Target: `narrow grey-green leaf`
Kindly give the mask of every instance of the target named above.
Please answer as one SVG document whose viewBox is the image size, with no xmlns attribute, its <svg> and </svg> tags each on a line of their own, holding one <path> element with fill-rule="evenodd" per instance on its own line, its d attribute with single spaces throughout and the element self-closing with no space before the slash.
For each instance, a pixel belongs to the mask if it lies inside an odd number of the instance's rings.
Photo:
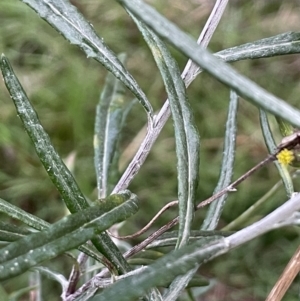
<svg viewBox="0 0 300 301">
<path fill-rule="evenodd" d="M 151 265 L 136 276 L 133 276 L 120 280 L 106 289 L 100 294 L 92 298 L 91 301 L 104 301 L 108 300 L 119 301 L 117 300 L 128 301 L 134 300 L 145 293 L 149 288 L 157 286 L 164 286 L 171 282 L 175 277 L 186 273 L 197 265 L 227 251 L 227 246 L 223 238 L 217 242 L 211 243 L 205 246 L 203 246 L 198 242 L 187 245 L 168 254 Z"/>
<path fill-rule="evenodd" d="M 258 106 L 288 121 L 297 127 L 300 127 L 300 111 L 291 106 L 281 99 L 271 94 L 244 76 L 228 65 L 217 58 L 208 51 L 202 48 L 189 36 L 182 31 L 176 26 L 156 11 L 150 6 L 139 0 L 115 0 L 125 6 L 128 10 L 139 18 L 144 22 L 158 34 L 183 53 L 214 77 L 237 92 L 241 96 Z"/>
<path fill-rule="evenodd" d="M 36 112 L 32 106 L 27 96 L 13 70 L 7 58 L 2 54 L 0 65 L 6 86 L 13 100 L 17 110 L 18 115 L 22 122 L 26 131 L 29 136 L 42 163 L 50 178 L 60 193 L 64 200 L 66 205 L 71 213 L 77 212 L 89 206 L 88 203 L 80 190 L 73 176 L 64 163 L 52 145 L 49 137 L 41 125 Z"/>
<path fill-rule="evenodd" d="M 274 153 L 277 147 L 271 131 L 268 119 L 266 112 L 260 109 L 259 111 L 260 121 L 261 126 L 264 139 L 269 152 L 270 153 Z M 274 163 L 278 171 L 284 185 L 286 192 L 287 196 L 290 198 L 294 192 L 294 188 L 292 179 L 285 166 L 282 166 L 278 161 L 274 161 Z"/>
<path fill-rule="evenodd" d="M 22 228 L 12 224 L 8 224 L 7 222 L 0 222 L 0 241 L 4 241 L 11 242 L 17 240 L 21 238 L 25 235 L 27 235 L 31 233 L 29 230 Z"/>
<path fill-rule="evenodd" d="M 3 242 L 10 242 L 15 241 L 23 237 L 24 236 L 23 234 L 13 233 L 15 232 L 10 232 L 6 230 L 0 229 L 0 241 Z"/>
<path fill-rule="evenodd" d="M 267 115 L 265 111 L 260 109 L 259 112 L 260 122 L 264 139 L 269 153 L 271 154 L 275 152 L 277 148 L 277 146 L 273 137 L 272 131 L 271 131 Z"/>
<path fill-rule="evenodd" d="M 114 156 L 119 135 L 122 125 L 123 112 L 125 104 L 124 101 L 124 87 L 120 81 L 115 78 L 112 74 L 108 74 L 106 78 L 105 86 L 96 109 L 95 133 L 94 138 L 95 164 L 97 178 L 98 198 L 106 197 L 108 193 L 108 182 L 109 170 Z M 125 59 L 125 55 L 123 54 L 119 56 L 122 63 Z"/>
<path fill-rule="evenodd" d="M 279 55 L 294 54 L 300 52 L 300 32 L 287 32 L 271 37 L 248 43 L 230 48 L 221 51 L 215 54 L 218 57 L 228 62 L 233 62 L 248 59 L 253 59 L 271 57 Z"/>
<path fill-rule="evenodd" d="M 267 58 L 280 55 L 284 55 L 298 53 L 300 52 L 300 32 L 289 32 L 281 34 L 268 38 L 262 39 L 257 41 L 244 44 L 226 49 L 213 54 L 217 57 L 221 59 L 226 62 L 234 62 L 242 60 L 251 59 Z M 202 72 L 202 68 L 197 68 L 194 74 L 188 78 L 184 78 L 187 86 L 196 78 L 198 74 Z"/>
<path fill-rule="evenodd" d="M 179 233 L 176 247 L 179 248 L 187 244 L 189 240 L 194 211 L 194 207 L 195 197 L 198 181 L 199 155 L 200 141 L 191 110 L 187 98 L 185 85 L 181 77 L 180 71 L 176 62 L 169 52 L 165 44 L 160 40 L 156 34 L 136 18 L 131 15 L 138 26 L 150 48 L 157 65 L 161 73 L 165 86 L 167 92 L 174 124 L 177 160 L 178 180 L 179 219 Z"/>
<path fill-rule="evenodd" d="M 219 239 L 219 238 L 228 236 L 232 234 L 233 234 L 233 232 L 227 231 L 210 231 L 196 230 L 192 230 L 190 234 L 190 237 L 189 242 L 198 241 L 202 240 L 203 244 L 203 245 L 208 243 L 209 242 Z M 146 247 L 146 249 L 158 248 L 171 246 L 175 246 L 178 236 L 178 231 L 176 230 L 177 231 L 172 231 L 166 232 L 163 234 L 157 239 Z"/>
<path fill-rule="evenodd" d="M 0 198 L 0 212 L 2 212 L 9 216 L 22 222 L 28 226 L 40 231 L 47 229 L 50 225 L 50 224 L 43 220 L 11 204 Z M 79 246 L 79 250 L 85 253 L 96 260 L 100 262 L 104 261 L 103 260 L 102 256 L 100 256 L 98 251 L 92 246 L 87 244 L 80 247 Z"/>
<path fill-rule="evenodd" d="M 174 123 L 176 147 L 178 171 L 178 189 L 179 211 L 179 226 L 178 247 L 187 244 L 189 238 L 191 225 L 194 213 L 194 207 L 195 195 L 198 182 L 199 154 L 200 142 L 199 135 L 196 128 L 192 112 L 187 98 L 185 86 L 180 74 L 180 72 L 176 62 L 171 55 L 165 45 L 152 30 L 148 29 L 145 25 L 132 15 L 134 20 L 138 26 L 150 48 L 157 65 L 160 70 L 165 86 L 167 92 Z"/>
<path fill-rule="evenodd" d="M 68 0 L 21 0 L 38 13 L 39 16 L 47 22 L 61 34 L 72 44 L 79 46 L 84 51 L 88 57 L 92 57 L 99 62 L 116 77 L 121 80 L 128 89 L 135 95 L 142 105 L 151 119 L 153 116 L 153 110 L 151 105 L 144 93 L 130 73 L 129 73 L 116 56 L 96 33 L 92 26 L 78 11 Z"/>
<path fill-rule="evenodd" d="M 50 224 L 39 218 L 34 216 L 35 215 L 30 214 L 23 210 L 11 204 L 0 198 L 0 212 L 2 212 L 13 218 L 18 220 L 35 229 L 39 230 L 43 230 L 47 228 Z"/>
<path fill-rule="evenodd" d="M 230 95 L 230 100 L 226 125 L 223 156 L 222 163 L 219 180 L 214 192 L 214 194 L 218 192 L 226 187 L 230 184 L 232 179 L 233 169 L 235 154 L 235 148 L 237 125 L 238 96 L 234 91 L 231 90 Z M 205 219 L 202 226 L 202 230 L 215 230 L 216 228 L 224 206 L 227 198 L 227 193 L 217 200 L 213 202 L 210 206 Z"/>
<path fill-rule="evenodd" d="M 93 207 L 88 208 L 82 211 L 66 217 L 53 225 L 48 229 L 38 233 L 34 233 L 18 241 L 14 242 L 3 248 L 1 254 L 0 281 L 20 274 L 44 261 L 55 257 L 69 250 L 77 247 L 101 233 L 116 223 L 124 220 L 137 212 L 137 197 L 125 191 L 122 195 L 113 195 L 105 202 L 101 202 Z"/>
<path fill-rule="evenodd" d="M 229 185 L 231 181 L 233 172 L 233 167 L 235 155 L 235 146 L 237 123 L 238 96 L 235 92 L 231 90 L 230 95 L 230 100 L 227 119 L 224 146 L 222 165 L 219 180 L 216 188 L 214 194 L 218 192 Z M 217 226 L 220 217 L 227 198 L 227 193 L 210 205 L 208 212 L 201 228 L 203 230 L 215 230 Z M 195 268 L 189 271 L 186 275 L 177 277 L 172 283 L 168 291 L 164 295 L 164 301 L 171 301 L 177 299 L 181 292 L 188 284 L 197 271 L 200 266 L 196 266 Z M 212 240 L 214 236 L 210 238 L 202 238 L 203 246 L 208 240 Z"/>
<path fill-rule="evenodd" d="M 18 241 L 14 242 L 3 248 L 0 257 L 0 263 L 7 261 L 23 254 L 34 248 L 40 247 L 53 240 L 61 237 L 93 221 L 99 216 L 104 215 L 106 211 L 111 211 L 112 209 L 128 200 L 136 200 L 136 196 L 128 191 L 125 191 L 120 194 L 116 195 L 112 195 L 106 199 L 102 200 L 99 204 L 88 208 L 84 210 L 65 217 L 58 222 L 52 225 L 43 231 L 31 234 Z"/>
<path fill-rule="evenodd" d="M 88 203 L 72 175 L 54 148 L 48 135 L 43 128 L 34 109 L 31 104 L 24 90 L 14 72 L 7 58 L 3 54 L 0 61 L 0 65 L 6 86 L 13 100 L 20 118 L 24 126 L 27 133 L 32 141 L 38 156 L 50 178 L 60 193 L 66 205 L 71 213 L 77 212 L 90 206 Z M 101 253 L 107 257 L 120 273 L 123 273 L 129 270 L 129 266 L 116 246 L 109 237 L 107 233 L 101 233 L 99 237 L 93 239 L 92 241 L 95 246 Z"/>
</svg>

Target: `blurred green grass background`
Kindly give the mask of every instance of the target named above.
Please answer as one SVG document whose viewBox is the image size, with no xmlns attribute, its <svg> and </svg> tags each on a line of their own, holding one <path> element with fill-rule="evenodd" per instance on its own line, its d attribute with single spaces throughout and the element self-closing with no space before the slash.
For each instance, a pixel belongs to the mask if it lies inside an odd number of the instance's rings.
<svg viewBox="0 0 300 301">
<path fill-rule="evenodd" d="M 91 199 L 96 199 L 96 182 L 93 160 L 93 136 L 95 107 L 104 84 L 106 71 L 101 65 L 85 56 L 79 49 L 71 45 L 21 1 L 13 0 L 0 0 L 0 51 L 9 58 L 55 147 L 64 159 L 76 152 L 74 175 L 84 193 Z M 2 80 L 0 86 L 0 197 L 50 222 L 60 219 L 66 212 L 54 187 L 44 171 L 17 116 L 12 102 Z M 298 245 L 299 231 L 296 226 L 270 233 L 216 260 L 203 268 L 202 272 L 211 277 L 216 277 L 224 284 L 218 286 L 228 300 L 263 300 L 267 294 Z M 121 7 L 114 1 L 93 0 L 79 1 L 71 1 L 93 25 L 95 29 L 114 52 L 127 52 L 127 66 L 142 88 L 156 110 L 161 107 L 166 97 L 161 78 L 149 51 L 136 27 Z M 299 4 L 294 1 L 245 1 L 231 1 L 208 47 L 212 52 L 290 31 L 297 31 L 300 23 Z M 211 195 L 218 179 L 229 96 L 230 90 L 203 72 L 188 89 L 189 98 L 195 114 L 201 138 L 201 157 L 198 196 L 199 202 Z M 143 167 L 129 188 L 141 198 L 142 204 L 141 210 L 124 229 L 130 233 L 139 229 L 166 203 L 175 199 L 177 194 L 176 159 L 172 122 L 169 121 L 159 137 Z M 295 55 L 234 63 L 235 68 L 269 91 L 298 107 L 300 91 L 299 77 L 300 69 L 300 57 Z M 267 155 L 259 125 L 257 108 L 241 99 L 239 107 L 237 146 L 234 179 L 241 175 Z M 215 2 L 204 0 L 150 0 L 150 4 L 196 39 Z M 230 196 L 220 223 L 220 228 L 237 217 L 263 195 L 280 179 L 274 166 L 269 165 L 246 181 Z M 123 132 L 120 153 L 124 151 L 146 122 L 146 117 L 141 106 L 137 104 L 132 109 Z M 274 209 L 286 199 L 282 188 L 253 219 L 257 219 Z M 285 300 L 297 300 L 299 281 L 295 282 Z M 182 70 L 188 60 L 171 47 L 172 52 Z M 206 210 L 196 213 L 194 229 L 199 229 Z M 173 209 L 157 222 L 156 226 L 162 225 L 176 214 Z M 271 116 L 271 121 L 278 143 L 280 138 L 275 122 Z M 121 167 L 127 166 L 130 156 L 122 155 Z M 129 102 L 133 96 L 127 93 Z M 300 187 L 296 182 L 296 189 Z"/>
</svg>

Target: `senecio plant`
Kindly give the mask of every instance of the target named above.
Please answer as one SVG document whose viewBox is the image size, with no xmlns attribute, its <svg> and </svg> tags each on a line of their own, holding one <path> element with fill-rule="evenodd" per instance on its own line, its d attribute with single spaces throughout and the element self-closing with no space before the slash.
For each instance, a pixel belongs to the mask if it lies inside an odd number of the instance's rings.
<svg viewBox="0 0 300 301">
<path fill-rule="evenodd" d="M 4 245 L 0 253 L 0 280 L 6 281 L 20 274 L 37 275 L 47 275 L 61 284 L 61 299 L 65 301 L 78 300 L 110 301 L 117 300 L 178 300 L 186 289 L 189 299 L 194 300 L 210 286 L 209 280 L 195 274 L 201 265 L 273 229 L 299 223 L 300 195 L 294 193 L 293 184 L 286 165 L 298 165 L 298 148 L 300 144 L 300 135 L 295 128 L 300 128 L 300 112 L 286 102 L 271 94 L 232 68 L 228 63 L 234 61 L 298 53 L 300 49 L 300 33 L 290 32 L 221 51 L 213 55 L 206 48 L 227 4 L 225 0 L 218 0 L 197 42 L 150 6 L 139 0 L 116 0 L 135 23 L 149 47 L 162 77 L 168 98 L 160 110 L 155 113 L 150 102 L 133 77 L 124 66 L 124 55 L 116 55 L 103 41 L 90 24 L 68 0 L 22 0 L 69 42 L 79 47 L 87 56 L 103 65 L 109 72 L 96 112 L 94 143 L 98 196 L 98 201 L 89 202 L 52 144 L 7 57 L 2 53 L 0 65 L 5 84 L 15 105 L 17 112 L 41 162 L 64 202 L 70 214 L 53 224 L 47 222 L 11 204 L 9 200 L 0 200 L 1 212 L 21 222 L 25 227 L 0 223 L 0 238 Z M 124 254 L 118 246 L 118 233 L 110 227 L 124 221 L 139 210 L 138 196 L 127 188 L 142 166 L 156 139 L 170 116 L 173 121 L 176 146 L 178 181 L 178 199 L 163 208 L 158 215 L 171 206 L 177 205 L 179 215 L 134 246 L 128 246 Z M 225 133 L 223 158 L 218 185 L 210 198 L 200 202 L 195 197 L 198 184 L 200 139 L 186 91 L 187 87 L 204 70 L 231 90 Z M 280 207 L 258 221 L 236 232 L 216 231 L 217 226 L 228 194 L 256 170 L 271 161 L 275 163 L 285 187 L 287 199 Z M 236 122 L 239 95 L 259 108 L 261 127 L 269 153 L 267 158 L 233 182 L 232 178 L 235 153 Z M 120 136 L 128 110 L 122 99 L 125 87 L 132 93 L 143 108 L 147 117 L 147 133 L 137 152 L 122 176 L 115 182 L 111 181 Z M 46 261 L 72 250 L 74 262 L 68 278 L 43 265 Z M 165 44 L 170 44 L 185 55 L 189 60 L 182 74 Z M 266 112 L 275 116 L 284 137 L 281 143 L 277 145 L 272 136 Z M 209 209 L 200 229 L 192 229 L 192 222 L 197 210 L 207 205 Z M 19 296 L 32 290 L 35 294 L 32 300 L 41 300 L 41 284 L 37 279 L 33 286 L 24 288 Z M 143 256 L 135 266 L 128 260 L 134 255 L 138 255 L 143 251 Z M 169 250 L 155 257 L 153 250 L 167 246 Z M 244 218 L 252 213 L 248 211 L 238 218 Z M 177 224 L 178 230 L 168 231 Z M 229 225 L 224 230 L 234 228 Z M 232 222 L 238 224 L 238 219 Z"/>
</svg>

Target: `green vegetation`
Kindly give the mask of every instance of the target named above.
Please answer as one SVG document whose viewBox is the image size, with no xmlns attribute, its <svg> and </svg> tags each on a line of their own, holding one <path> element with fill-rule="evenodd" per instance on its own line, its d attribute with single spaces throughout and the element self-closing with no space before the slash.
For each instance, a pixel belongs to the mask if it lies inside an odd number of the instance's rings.
<svg viewBox="0 0 300 301">
<path fill-rule="evenodd" d="M 85 275 L 74 285 L 77 289 L 93 276 L 93 270 L 104 271 L 103 264 L 115 276 L 125 274 L 136 266 L 152 264 L 152 268 L 131 279 L 119 281 L 93 300 L 124 300 L 129 285 L 133 287 L 126 296 L 130 300 L 142 295 L 150 301 L 162 294 L 165 300 L 175 300 L 176 288 L 192 279 L 190 286 L 177 300 L 196 300 L 200 293 L 214 301 L 214 289 L 223 291 L 222 300 L 264 300 L 298 246 L 299 229 L 295 225 L 271 231 L 226 253 L 222 238 L 259 220 L 283 204 L 291 193 L 300 189 L 296 172 L 289 167 L 295 177 L 292 185 L 288 172 L 271 162 L 249 177 L 222 201 L 224 206 L 207 206 L 194 212 L 194 206 L 229 184 L 272 153 L 282 137 L 273 113 L 299 127 L 300 123 L 298 105 L 300 92 L 299 77 L 299 33 L 287 33 L 298 30 L 299 12 L 295 1 L 234 1 L 229 3 L 208 47 L 240 73 L 238 77 L 204 51 L 194 52 L 192 43 L 178 32 L 159 39 L 157 35 L 163 35 L 164 26 L 154 27 L 158 20 L 149 14 L 136 15 L 141 8 L 132 1 L 135 16 L 128 14 L 120 4 L 126 5 L 127 1 L 70 1 L 85 18 L 80 17 L 72 7 L 62 5 L 65 1 L 35 1 L 1 0 L 0 5 L 0 36 L 1 68 L 6 82 L 0 81 L 0 205 L 1 211 L 0 238 L 3 249 L 0 253 L 0 276 L 3 280 L 1 290 L 8 300 L 28 300 L 28 292 L 33 288 L 42 294 L 43 300 L 56 300 L 61 294 L 61 288 L 75 291 L 68 279 L 72 269 L 76 279 L 78 249 L 89 255 Z M 212 1 L 151 0 L 146 2 L 196 40 L 213 7 Z M 169 97 L 174 121 L 168 120 L 144 163 L 130 185 L 116 185 L 141 144 L 146 133 L 153 125 L 153 112 L 158 112 Z M 174 240 L 166 247 L 151 248 L 126 261 L 121 254 L 179 215 L 180 225 L 168 234 Z M 179 205 L 168 210 L 142 236 L 115 243 L 104 231 L 117 222 L 124 221 L 111 229 L 112 234 L 125 235 L 139 231 L 166 204 L 179 198 Z M 205 69 L 186 90 L 179 76 L 188 60 L 186 54 L 190 51 Z M 202 265 L 195 276 L 191 273 L 172 282 L 176 276 L 184 274 L 217 252 L 225 254 Z M 227 52 L 221 50 L 249 43 L 242 50 L 257 59 L 242 58 L 237 49 Z M 281 103 L 250 84 L 242 75 L 250 79 L 270 93 L 286 101 Z M 290 287 L 285 300 L 298 300 L 298 282 Z M 242 214 L 269 192 L 270 196 L 244 218 Z M 268 48 L 282 53 L 295 53 L 264 58 Z M 149 30 L 139 19 L 149 16 L 154 30 Z M 219 179 L 224 153 L 228 155 L 223 163 L 227 172 Z M 264 140 L 268 132 L 268 120 L 275 143 L 269 135 L 267 147 Z M 212 232 L 210 237 L 199 236 L 199 229 Z M 63 12 L 78 28 L 57 13 L 56 9 Z M 166 244 L 167 237 L 162 235 L 155 243 Z M 53 27 L 39 17 L 47 10 L 44 16 Z M 145 290 L 157 286 L 159 290 L 153 289 L 145 296 Z M 181 261 L 185 254 L 190 254 L 189 260 Z M 123 83 L 117 80 L 106 69 L 115 74 Z M 243 97 L 238 98 L 230 87 Z M 101 39 L 94 34 L 89 22 Z M 230 53 L 238 55 L 238 62 Z M 284 185 L 277 184 L 283 177 Z M 85 242 L 92 238 L 93 245 Z M 33 265 L 39 268 L 28 271 Z M 206 285 L 210 279 L 211 290 Z"/>
</svg>

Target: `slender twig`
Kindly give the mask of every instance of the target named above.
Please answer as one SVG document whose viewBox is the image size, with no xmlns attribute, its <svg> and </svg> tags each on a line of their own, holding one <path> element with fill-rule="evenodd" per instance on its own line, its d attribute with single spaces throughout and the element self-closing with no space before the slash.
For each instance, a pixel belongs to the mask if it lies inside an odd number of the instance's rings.
<svg viewBox="0 0 300 301">
<path fill-rule="evenodd" d="M 250 176 L 256 171 L 271 161 L 277 160 L 276 159 L 276 155 L 272 154 L 273 155 L 270 155 L 262 161 L 248 171 L 235 181 L 225 188 L 197 205 L 197 209 L 201 208 L 209 204 L 225 194 L 231 191 L 235 191 L 237 186 L 246 179 Z"/>
<path fill-rule="evenodd" d="M 147 225 L 140 230 L 133 234 L 124 236 L 120 236 L 114 235 L 112 233 L 108 233 L 111 234 L 109 235 L 115 238 L 120 240 L 131 239 L 139 236 L 146 232 L 153 224 L 165 211 L 174 206 L 178 205 L 178 201 L 177 200 L 175 201 L 170 202 L 163 207 L 151 220 Z"/>
<path fill-rule="evenodd" d="M 228 0 L 217 0 L 211 13 L 209 18 L 204 27 L 197 41 L 198 44 L 205 48 L 207 47 L 210 40 L 217 27 L 226 7 Z M 200 72 L 200 67 L 191 60 L 189 60 L 182 74 L 182 77 L 187 86 L 187 88 L 190 84 L 196 77 Z"/>
<path fill-rule="evenodd" d="M 153 233 L 143 241 L 126 252 L 123 255 L 126 259 L 141 251 L 142 250 L 148 245 L 160 236 L 165 232 L 170 229 L 177 224 L 178 224 L 179 220 L 179 219 L 178 215 L 177 217 L 173 219 L 165 225 Z"/>
</svg>

